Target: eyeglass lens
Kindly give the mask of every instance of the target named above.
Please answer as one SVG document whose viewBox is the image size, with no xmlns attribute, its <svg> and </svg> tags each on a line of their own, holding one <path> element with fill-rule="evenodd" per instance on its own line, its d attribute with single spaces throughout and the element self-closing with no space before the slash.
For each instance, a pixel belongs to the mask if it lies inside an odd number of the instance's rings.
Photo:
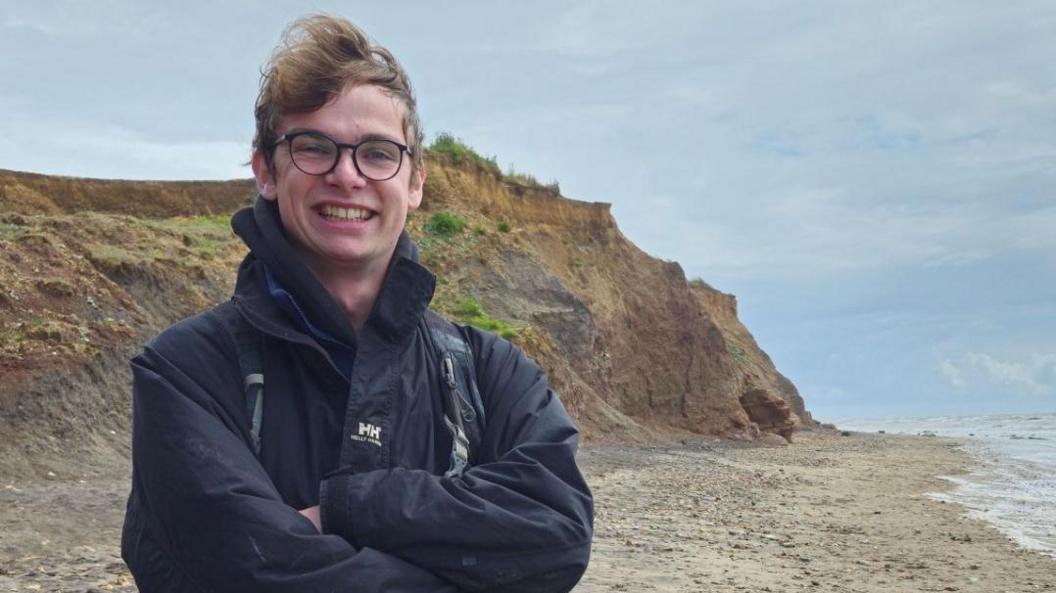
<svg viewBox="0 0 1056 593">
<path fill-rule="evenodd" d="M 340 152 L 336 143 L 331 139 L 320 134 L 310 133 L 297 134 L 290 141 L 290 151 L 294 164 L 305 173 L 316 175 L 326 174 L 333 169 L 340 157 Z M 402 159 L 402 150 L 396 143 L 386 140 L 368 140 L 356 146 L 352 156 L 356 166 L 362 175 L 373 180 L 386 180 L 396 175 L 400 167 Z"/>
</svg>

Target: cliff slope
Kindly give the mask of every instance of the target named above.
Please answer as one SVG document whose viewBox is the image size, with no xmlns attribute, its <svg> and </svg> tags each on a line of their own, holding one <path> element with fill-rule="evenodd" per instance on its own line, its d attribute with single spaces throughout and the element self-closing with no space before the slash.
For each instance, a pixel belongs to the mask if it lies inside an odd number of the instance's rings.
<svg viewBox="0 0 1056 593">
<path fill-rule="evenodd" d="M 737 318 L 735 299 L 700 282 L 688 283 L 679 265 L 647 256 L 620 233 L 607 205 L 572 201 L 542 186 L 510 183 L 494 170 L 471 162 L 457 165 L 433 155 L 423 209 L 412 216 L 408 226 L 422 247 L 422 259 L 440 277 L 434 307 L 466 322 L 493 327 L 521 345 L 547 368 L 557 390 L 589 439 L 668 437 L 681 431 L 746 439 L 770 432 L 788 437 L 794 428 L 814 425 L 794 386 L 780 374 Z M 140 182 L 76 179 L 0 171 L 0 440 L 0 466 L 35 466 L 35 471 L 46 471 L 49 456 L 94 455 L 93 447 L 125 452 L 128 426 L 128 359 L 149 336 L 172 322 L 227 298 L 244 248 L 228 229 L 227 216 L 254 197 L 252 182 Z M 69 435 L 81 435 L 78 451 L 66 450 Z"/>
</svg>

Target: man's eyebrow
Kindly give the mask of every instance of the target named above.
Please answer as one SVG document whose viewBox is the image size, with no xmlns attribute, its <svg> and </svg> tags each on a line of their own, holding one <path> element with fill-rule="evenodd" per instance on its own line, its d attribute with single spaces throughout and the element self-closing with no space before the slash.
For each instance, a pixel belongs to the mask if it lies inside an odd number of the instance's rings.
<svg viewBox="0 0 1056 593">
<path fill-rule="evenodd" d="M 319 130 L 314 129 L 310 128 L 291 128 L 284 133 L 283 136 L 288 136 L 293 134 L 304 133 L 314 133 L 323 135 L 327 135 Z"/>
<path fill-rule="evenodd" d="M 393 142 L 400 144 L 404 144 L 403 139 L 394 137 L 388 134 L 380 133 L 367 133 L 362 136 L 359 140 L 359 142 L 374 140 L 385 140 Z"/>
<path fill-rule="evenodd" d="M 388 134 L 380 133 L 366 133 L 359 138 L 356 144 L 371 140 L 386 140 L 400 144 L 404 144 L 403 138 L 397 138 Z M 290 135 L 305 132 L 319 134 L 325 136 L 343 144 L 346 143 L 335 138 L 330 134 L 318 129 L 299 127 L 287 130 L 284 135 Z"/>
</svg>

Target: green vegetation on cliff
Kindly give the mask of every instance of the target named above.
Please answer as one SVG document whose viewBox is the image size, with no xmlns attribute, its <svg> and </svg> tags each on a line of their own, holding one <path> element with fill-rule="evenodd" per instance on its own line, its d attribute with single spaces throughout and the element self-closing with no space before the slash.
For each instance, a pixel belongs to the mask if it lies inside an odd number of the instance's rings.
<svg viewBox="0 0 1056 593">
<path fill-rule="evenodd" d="M 461 166 L 471 163 L 506 183 L 523 186 L 532 189 L 541 189 L 560 196 L 560 187 L 558 181 L 554 180 L 548 183 L 543 183 L 531 174 L 516 171 L 511 164 L 506 172 L 502 172 L 497 163 L 497 157 L 493 155 L 488 157 L 482 155 L 460 138 L 446 132 L 439 132 L 426 150 L 434 156 L 439 156 L 454 166 Z"/>
<path fill-rule="evenodd" d="M 461 322 L 484 330 L 493 332 L 508 340 L 515 339 L 524 328 L 515 326 L 507 322 L 493 318 L 488 314 L 477 300 L 471 297 L 467 297 L 458 301 L 454 314 Z"/>
<path fill-rule="evenodd" d="M 501 174 L 494 156 L 484 157 L 462 140 L 447 132 L 439 132 L 427 149 L 430 153 L 444 157 L 453 165 L 460 166 L 469 163 L 473 163 L 485 170 L 490 171 L 497 176 Z"/>
<path fill-rule="evenodd" d="M 449 238 L 455 235 L 462 233 L 466 225 L 466 220 L 460 216 L 446 211 L 434 213 L 425 224 L 425 230 L 431 234 L 444 238 Z"/>
</svg>

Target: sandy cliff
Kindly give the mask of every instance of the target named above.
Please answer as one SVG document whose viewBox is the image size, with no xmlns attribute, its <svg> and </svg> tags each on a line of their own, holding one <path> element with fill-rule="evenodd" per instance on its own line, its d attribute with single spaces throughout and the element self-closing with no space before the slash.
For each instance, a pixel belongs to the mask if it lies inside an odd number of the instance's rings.
<svg viewBox="0 0 1056 593">
<path fill-rule="evenodd" d="M 814 424 L 793 384 L 781 375 L 737 317 L 735 299 L 699 282 L 689 284 L 679 264 L 649 257 L 621 234 L 607 204 L 572 201 L 545 190 L 504 183 L 484 169 L 470 165 L 433 167 L 427 185 L 427 209 L 474 213 L 486 220 L 510 220 L 511 236 L 489 235 L 476 250 L 477 257 L 463 262 L 446 262 L 437 268 L 450 270 L 461 290 L 476 295 L 487 310 L 541 330 L 545 343 L 532 352 L 544 362 L 582 425 L 595 434 L 622 433 L 630 435 L 644 427 L 677 427 L 695 432 L 752 438 L 764 431 L 788 436 L 795 427 Z"/>
<path fill-rule="evenodd" d="M 737 317 L 735 299 L 698 282 L 690 284 L 678 264 L 649 257 L 621 234 L 606 205 L 572 201 L 542 188 L 506 183 L 495 172 L 470 163 L 457 166 L 435 157 L 430 160 L 425 205 L 408 223 L 421 245 L 423 261 L 439 274 L 435 308 L 461 316 L 470 300 L 490 317 L 511 325 L 511 338 L 540 360 L 588 438 L 665 436 L 680 431 L 748 438 L 770 433 L 788 436 L 794 428 L 814 425 L 795 387 L 780 374 Z M 127 359 L 147 337 L 173 321 L 227 298 L 232 287 L 233 271 L 245 250 L 227 228 L 226 215 L 252 199 L 252 184 L 243 180 L 224 182 L 134 182 L 64 178 L 0 171 L 0 441 L 19 444 L 0 452 L 0 464 L 43 458 L 35 453 L 64 454 L 62 435 L 87 433 L 98 446 L 123 449 L 128 422 Z M 464 230 L 446 238 L 427 229 L 433 214 L 447 211 L 468 222 Z"/>
</svg>

